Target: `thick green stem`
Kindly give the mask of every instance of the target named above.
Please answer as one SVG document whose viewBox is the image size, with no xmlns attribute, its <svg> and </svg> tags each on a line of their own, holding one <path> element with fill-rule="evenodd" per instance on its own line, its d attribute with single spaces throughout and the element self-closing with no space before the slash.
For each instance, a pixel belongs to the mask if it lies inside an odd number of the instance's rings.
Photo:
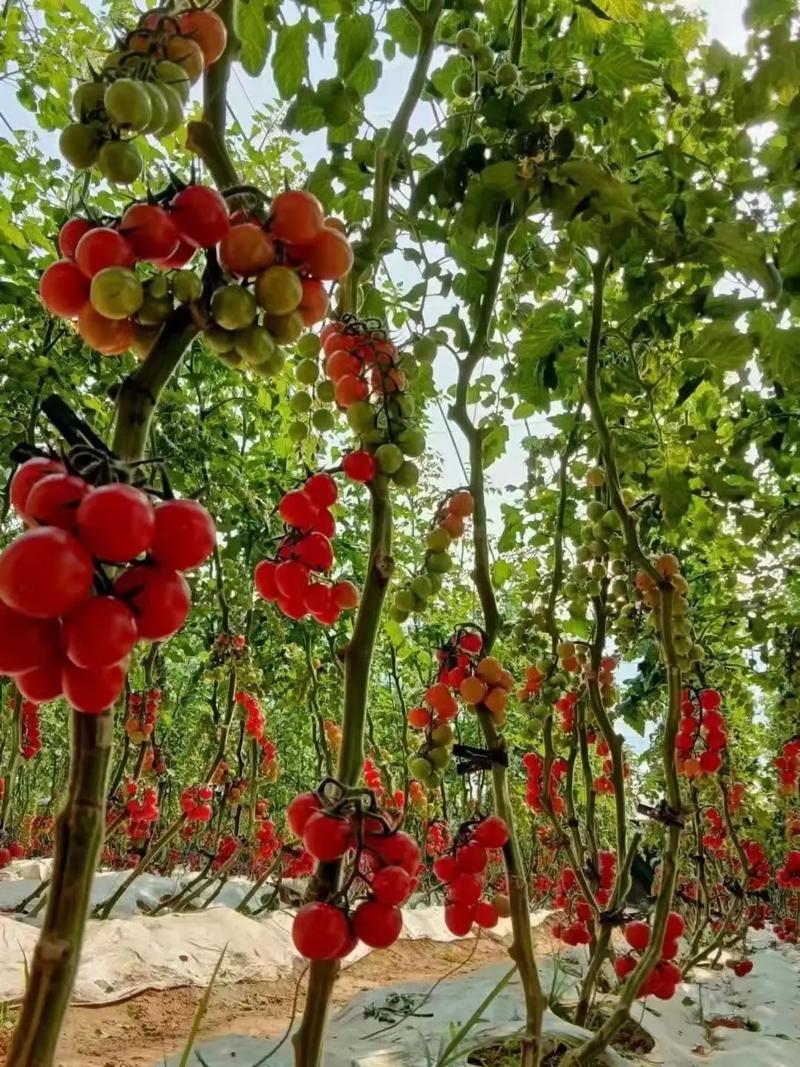
<svg viewBox="0 0 800 1067">
<path fill-rule="evenodd" d="M 55 852 L 51 889 L 43 927 L 33 955 L 25 997 L 7 1061 L 15 1067 L 50 1067 L 53 1062 L 62 1022 L 71 995 L 79 960 L 93 878 L 103 839 L 106 786 L 113 736 L 113 715 L 109 710 L 99 715 L 72 713 L 72 754 L 66 807 L 58 817 L 55 828 Z"/>
<path fill-rule="evenodd" d="M 20 738 L 22 695 L 17 691 L 14 698 L 13 708 L 8 741 L 9 753 L 8 763 L 3 773 L 4 790 L 0 815 L 0 828 L 8 832 L 8 820 L 16 776 L 20 758 Z"/>
<path fill-rule="evenodd" d="M 679 783 L 675 761 L 675 740 L 680 719 L 681 695 L 681 676 L 674 647 L 672 609 L 674 592 L 670 586 L 661 589 L 660 602 L 660 637 L 666 665 L 668 688 L 668 705 L 662 747 L 662 758 L 667 802 L 674 818 L 669 824 L 666 843 L 661 862 L 661 881 L 652 919 L 650 939 L 635 968 L 623 986 L 616 1007 L 608 1019 L 592 1038 L 563 1058 L 561 1067 L 585 1067 L 594 1062 L 628 1018 L 632 1004 L 642 983 L 659 960 L 678 876 L 678 857 L 682 827 L 680 816 L 681 803 Z"/>
<path fill-rule="evenodd" d="M 384 139 L 376 148 L 374 164 L 375 178 L 371 216 L 363 238 L 354 248 L 354 264 L 350 274 L 343 284 L 342 305 L 345 310 L 354 310 L 358 304 L 357 287 L 378 261 L 389 234 L 391 185 L 404 144 L 411 118 L 424 90 L 435 45 L 436 28 L 444 5 L 444 0 L 432 0 L 430 9 L 418 13 L 419 38 L 415 63 L 403 98 Z"/>
<path fill-rule="evenodd" d="M 351 638 L 344 656 L 345 683 L 341 742 L 337 772 L 338 781 L 344 786 L 356 786 L 362 773 L 364 756 L 364 735 L 372 660 L 386 592 L 393 568 L 392 551 L 392 511 L 388 480 L 379 475 L 371 484 L 371 528 L 369 566 Z M 293 1040 L 296 1067 L 318 1067 L 322 1062 L 323 1043 L 331 996 L 338 971 L 338 962 L 315 961 L 310 964 L 309 982 L 303 1019 Z M 313 898 L 324 901 L 336 892 L 340 885 L 341 862 L 319 864 L 312 889 Z"/>
<path fill-rule="evenodd" d="M 206 71 L 203 88 L 204 104 L 202 120 L 189 123 L 187 130 L 187 148 L 202 159 L 218 188 L 222 191 L 239 185 L 239 178 L 226 146 L 225 135 L 227 116 L 227 89 L 232 63 L 238 56 L 241 44 L 237 31 L 237 16 L 238 0 L 220 0 L 216 10 L 225 23 L 227 31 L 227 42 L 225 50 L 219 60 Z"/>
</svg>

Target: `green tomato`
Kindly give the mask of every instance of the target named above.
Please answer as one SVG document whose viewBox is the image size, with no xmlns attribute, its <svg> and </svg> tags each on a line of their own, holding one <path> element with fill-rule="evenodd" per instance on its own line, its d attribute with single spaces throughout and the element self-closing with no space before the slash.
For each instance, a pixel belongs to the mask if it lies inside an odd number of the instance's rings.
<svg viewBox="0 0 800 1067">
<path fill-rule="evenodd" d="M 255 366 L 263 363 L 270 359 L 275 349 L 274 339 L 268 330 L 255 322 L 235 332 L 235 347 L 237 352 L 247 363 Z"/>
<path fill-rule="evenodd" d="M 201 278 L 193 271 L 186 269 L 176 270 L 171 279 L 172 293 L 177 301 L 182 304 L 187 304 L 199 300 L 202 295 L 203 287 Z"/>
<path fill-rule="evenodd" d="M 321 432 L 328 432 L 334 429 L 335 425 L 335 420 L 332 412 L 326 409 L 317 409 L 312 416 L 312 423 L 315 429 Z"/>
<path fill-rule="evenodd" d="M 225 329 L 232 330 L 243 329 L 253 323 L 257 314 L 257 308 L 256 301 L 252 293 L 247 289 L 234 284 L 230 284 L 217 289 L 212 296 L 210 308 L 213 319 L 217 324 Z"/>
<path fill-rule="evenodd" d="M 609 510 L 604 513 L 602 519 L 602 523 L 608 530 L 618 530 L 621 526 L 621 521 L 616 511 Z"/>
<path fill-rule="evenodd" d="M 300 384 L 307 385 L 312 385 L 317 381 L 319 374 L 319 368 L 316 359 L 304 358 L 299 362 L 295 368 L 295 378 Z"/>
<path fill-rule="evenodd" d="M 78 123 L 71 123 L 60 134 L 59 145 L 61 153 L 65 160 L 78 170 L 88 169 L 97 161 L 100 142 L 100 133 L 98 127 L 91 125 L 85 125 Z"/>
<path fill-rule="evenodd" d="M 367 401 L 356 401 L 347 409 L 346 416 L 348 423 L 355 433 L 360 434 L 358 435 L 367 433 L 373 429 L 375 425 L 375 413 L 371 404 Z"/>
<path fill-rule="evenodd" d="M 412 580 L 410 584 L 411 590 L 415 596 L 422 600 L 426 600 L 433 594 L 433 587 L 432 583 L 428 577 L 424 575 L 419 575 Z"/>
<path fill-rule="evenodd" d="M 290 401 L 290 405 L 293 411 L 298 414 L 304 414 L 308 413 L 312 406 L 313 401 L 310 394 L 303 391 L 299 391 L 293 395 Z"/>
<path fill-rule="evenodd" d="M 218 355 L 234 352 L 235 348 L 236 333 L 214 326 L 204 331 L 203 336 L 204 341 L 209 348 Z M 241 360 L 237 352 L 236 357 L 237 363 Z"/>
<path fill-rule="evenodd" d="M 281 374 L 285 365 L 285 355 L 282 350 L 276 347 L 265 361 L 253 367 L 254 372 L 265 378 L 274 378 Z"/>
<path fill-rule="evenodd" d="M 228 366 L 235 368 L 239 368 L 243 365 L 241 359 L 234 349 L 226 351 L 221 351 L 216 353 L 219 359 Z"/>
<path fill-rule="evenodd" d="M 436 527 L 426 535 L 426 546 L 428 550 L 439 553 L 447 551 L 452 541 L 452 537 L 444 527 Z"/>
<path fill-rule="evenodd" d="M 285 266 L 271 266 L 260 272 L 255 280 L 255 296 L 258 303 L 268 314 L 278 316 L 289 315 L 297 309 L 301 301 L 303 293 L 301 281 L 295 270 Z"/>
<path fill-rule="evenodd" d="M 451 570 L 453 563 L 452 559 L 449 554 L 442 552 L 433 552 L 428 554 L 425 565 L 428 571 L 439 574 L 444 574 Z"/>
<path fill-rule="evenodd" d="M 427 754 L 428 759 L 436 769 L 443 769 L 448 765 L 451 759 L 451 755 L 450 750 L 446 747 L 434 747 L 429 750 Z"/>
<path fill-rule="evenodd" d="M 426 576 L 429 583 L 430 583 L 433 593 L 439 592 L 441 590 L 443 583 L 443 578 L 442 574 L 438 573 L 429 572 Z"/>
<path fill-rule="evenodd" d="M 604 516 L 606 509 L 602 501 L 596 500 L 591 500 L 587 506 L 587 516 L 593 523 L 599 520 Z"/>
<path fill-rule="evenodd" d="M 402 624 L 408 620 L 410 613 L 393 606 L 389 612 L 389 616 L 395 623 Z"/>
<path fill-rule="evenodd" d="M 415 609 L 415 602 L 413 593 L 407 589 L 401 589 L 395 594 L 394 601 L 394 607 L 401 611 L 411 614 Z"/>
<path fill-rule="evenodd" d="M 166 116 L 162 123 L 159 133 L 159 138 L 165 138 L 180 128 L 184 121 L 184 115 L 183 102 L 179 93 L 171 85 L 159 83 L 159 88 L 166 107 Z"/>
<path fill-rule="evenodd" d="M 146 289 L 143 301 L 136 314 L 137 321 L 143 325 L 157 325 L 163 323 L 173 310 L 173 303 L 171 297 L 156 297 L 150 291 Z"/>
<path fill-rule="evenodd" d="M 420 780 L 427 779 L 431 771 L 431 765 L 425 757 L 421 756 L 414 756 L 409 761 L 408 768 L 412 777 Z"/>
<path fill-rule="evenodd" d="M 312 332 L 308 332 L 298 343 L 297 348 L 299 355 L 305 359 L 313 360 L 315 365 L 321 346 L 318 335 Z"/>
<path fill-rule="evenodd" d="M 111 121 L 122 131 L 143 131 L 152 119 L 152 110 L 149 95 L 143 83 L 132 78 L 120 78 L 109 85 L 105 91 L 104 104 Z"/>
<path fill-rule="evenodd" d="M 506 62 L 499 65 L 496 72 L 496 79 L 498 84 L 504 87 L 508 87 L 515 84 L 518 78 L 518 72 L 517 67 L 512 63 Z"/>
<path fill-rule="evenodd" d="M 418 457 L 424 453 L 426 442 L 424 433 L 418 428 L 411 427 L 398 435 L 397 439 L 397 443 L 402 450 L 407 456 Z"/>
<path fill-rule="evenodd" d="M 405 460 L 401 465 L 391 476 L 394 483 L 400 488 L 409 489 L 413 488 L 418 484 L 419 478 L 419 469 L 413 461 L 409 460 Z"/>
<path fill-rule="evenodd" d="M 182 105 L 186 104 L 190 95 L 191 85 L 189 77 L 183 67 L 168 60 L 162 60 L 155 65 L 155 77 L 162 86 L 166 85 L 177 94 Z"/>
<path fill-rule="evenodd" d="M 295 442 L 300 442 L 306 439 L 310 433 L 307 424 L 298 420 L 291 423 L 288 428 L 287 432 L 290 439 Z"/>
<path fill-rule="evenodd" d="M 456 46 L 461 53 L 469 56 L 474 55 L 481 46 L 481 41 L 477 32 L 473 29 L 465 28 L 458 31 L 455 40 Z"/>
<path fill-rule="evenodd" d="M 74 111 L 79 121 L 85 121 L 90 115 L 95 115 L 103 109 L 106 86 L 103 82 L 90 81 L 80 84 L 74 92 L 72 102 Z"/>
<path fill-rule="evenodd" d="M 301 315 L 297 311 L 285 315 L 266 314 L 264 320 L 266 326 L 279 344 L 292 344 L 299 338 L 306 328 Z"/>
<path fill-rule="evenodd" d="M 151 118 L 147 125 L 142 132 L 158 136 L 167 123 L 168 115 L 168 107 L 165 95 L 158 83 L 152 82 L 145 82 L 144 88 L 148 96 L 151 108 Z"/>
<path fill-rule="evenodd" d="M 98 272 L 92 279 L 90 289 L 90 301 L 94 309 L 100 314 L 110 319 L 125 319 L 135 314 L 142 306 L 144 299 L 144 290 L 142 284 L 132 269 L 121 267 L 108 267 Z"/>
<path fill-rule="evenodd" d="M 375 452 L 375 458 L 381 471 L 386 474 L 391 475 L 400 469 L 404 461 L 402 452 L 398 446 L 390 443 L 379 445 Z"/>
<path fill-rule="evenodd" d="M 475 90 L 474 83 L 472 76 L 466 73 L 463 73 L 456 76 L 453 80 L 451 86 L 451 90 L 454 96 L 462 99 L 466 99 L 470 98 Z"/>
<path fill-rule="evenodd" d="M 318 383 L 315 389 L 317 399 L 322 403 L 332 403 L 335 398 L 335 388 L 334 383 L 326 379 Z"/>
<path fill-rule="evenodd" d="M 431 338 L 427 336 L 422 336 L 415 339 L 412 350 L 415 358 L 421 362 L 430 363 L 435 359 L 437 352 L 437 346 L 435 341 Z"/>
<path fill-rule="evenodd" d="M 432 729 L 430 734 L 432 742 L 438 746 L 446 746 L 452 743 L 454 738 L 453 726 L 449 723 L 441 723 Z"/>
<path fill-rule="evenodd" d="M 586 476 L 586 481 L 589 486 L 595 488 L 602 487 L 605 483 L 605 474 L 602 468 L 598 467 L 593 467 L 588 470 Z"/>
<path fill-rule="evenodd" d="M 132 184 L 140 175 L 143 168 L 143 161 L 137 146 L 131 142 L 119 141 L 109 141 L 102 145 L 98 154 L 97 161 L 101 172 L 108 181 L 114 184 Z"/>
<path fill-rule="evenodd" d="M 482 45 L 473 53 L 473 60 L 476 70 L 481 72 L 490 70 L 494 62 L 494 54 L 488 46 Z"/>
</svg>

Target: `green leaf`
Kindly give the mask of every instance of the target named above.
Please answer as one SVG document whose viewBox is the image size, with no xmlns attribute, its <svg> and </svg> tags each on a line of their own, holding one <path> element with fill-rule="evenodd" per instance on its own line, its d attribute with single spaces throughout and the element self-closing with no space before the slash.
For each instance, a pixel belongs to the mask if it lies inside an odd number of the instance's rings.
<svg viewBox="0 0 800 1067">
<path fill-rule="evenodd" d="M 385 27 L 388 34 L 398 45 L 403 53 L 410 57 L 416 55 L 418 49 L 419 27 L 416 21 L 405 8 L 399 7 L 390 9 L 386 17 Z"/>
<path fill-rule="evenodd" d="M 734 371 L 743 369 L 752 355 L 754 347 L 753 339 L 750 335 L 739 332 L 731 322 L 719 321 L 711 324 L 696 335 L 683 352 L 686 359 L 703 359 L 720 371 Z"/>
<path fill-rule="evenodd" d="M 492 576 L 494 585 L 499 588 L 503 586 L 515 572 L 515 566 L 510 561 L 503 559 L 496 559 L 492 565 Z"/>
<path fill-rule="evenodd" d="M 325 112 L 319 103 L 316 94 L 306 86 L 301 85 L 287 111 L 284 123 L 287 129 L 308 133 L 323 128 L 326 124 Z"/>
<path fill-rule="evenodd" d="M 691 502 L 691 494 L 686 473 L 672 468 L 667 468 L 657 474 L 655 484 L 661 498 L 661 504 L 665 522 L 669 525 L 676 525 L 686 513 Z"/>
<path fill-rule="evenodd" d="M 364 57 L 368 55 L 375 40 L 375 23 L 370 15 L 348 15 L 337 21 L 337 36 L 335 53 L 339 75 L 346 81 Z"/>
<path fill-rule="evenodd" d="M 241 40 L 241 47 L 239 58 L 244 69 L 252 78 L 261 74 L 265 66 L 271 41 L 271 31 L 267 16 L 266 0 L 242 0 L 238 14 L 238 29 Z"/>
<path fill-rule="evenodd" d="M 768 297 L 777 296 L 780 289 L 780 279 L 774 267 L 768 263 L 763 240 L 754 230 L 752 226 L 744 222 L 718 223 L 714 228 L 712 235 L 704 239 L 705 243 L 725 257 L 733 269 L 758 282 L 765 290 Z"/>
<path fill-rule="evenodd" d="M 658 67 L 649 61 L 637 57 L 631 49 L 614 41 L 592 63 L 599 87 L 608 93 L 615 93 L 627 88 L 651 82 L 658 77 Z"/>
<path fill-rule="evenodd" d="M 287 100 L 295 94 L 308 73 L 309 24 L 303 17 L 298 23 L 291 25 L 282 25 L 278 33 L 272 63 L 273 74 L 276 86 L 281 97 Z"/>
</svg>

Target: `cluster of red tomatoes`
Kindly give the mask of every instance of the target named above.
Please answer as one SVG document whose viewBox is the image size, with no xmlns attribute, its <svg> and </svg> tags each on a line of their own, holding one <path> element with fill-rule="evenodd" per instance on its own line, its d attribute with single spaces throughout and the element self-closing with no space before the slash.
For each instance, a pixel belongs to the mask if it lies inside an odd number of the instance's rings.
<svg viewBox="0 0 800 1067">
<path fill-rule="evenodd" d="M 137 28 L 126 35 L 106 58 L 102 70 L 78 86 L 72 100 L 78 122 L 69 124 L 62 132 L 60 146 L 63 157 L 77 169 L 88 169 L 96 163 L 104 177 L 111 182 L 129 184 L 138 178 L 143 168 L 142 155 L 132 138 L 141 133 L 164 137 L 175 132 L 182 124 L 191 86 L 199 79 L 204 70 L 218 60 L 226 47 L 227 33 L 223 20 L 211 10 L 189 9 L 182 13 L 157 10 L 143 15 Z"/>
<path fill-rule="evenodd" d="M 522 764 L 527 773 L 526 796 L 526 804 L 534 811 L 540 812 L 544 810 L 545 801 L 543 799 L 545 788 L 544 778 L 545 762 L 542 756 L 536 752 L 529 752 L 523 757 Z M 566 809 L 564 798 L 559 793 L 561 782 L 567 771 L 567 761 L 560 757 L 552 761 L 547 789 L 547 806 L 557 815 L 563 814 Z"/>
<path fill-rule="evenodd" d="M 347 324 L 337 322 L 326 325 L 319 333 L 324 355 L 324 374 L 334 385 L 334 397 L 337 404 L 346 410 L 359 401 L 367 401 L 371 394 L 378 397 L 388 394 L 402 392 L 406 385 L 406 375 L 396 367 L 399 357 L 398 349 L 382 330 L 373 330 L 360 323 Z M 373 419 L 365 431 L 375 426 Z M 361 427 L 352 427 L 360 432 Z"/>
<path fill-rule="evenodd" d="M 727 737 L 724 727 L 724 720 L 720 710 L 722 700 L 720 692 L 713 689 L 704 689 L 696 693 L 684 688 L 682 695 L 680 723 L 675 743 L 677 771 L 688 778 L 695 779 L 705 774 L 714 774 L 721 768 L 723 760 L 722 753 L 727 745 Z"/>
<path fill-rule="evenodd" d="M 797 920 L 790 916 L 785 916 L 781 921 L 773 925 L 773 932 L 779 941 L 790 944 L 798 944 L 800 937 Z M 797 902 L 795 898 L 795 907 Z"/>
<path fill-rule="evenodd" d="M 447 900 L 444 913 L 445 925 L 456 936 L 466 936 L 475 924 L 482 928 L 493 928 L 500 917 L 496 904 L 485 897 L 485 877 L 490 858 L 490 851 L 502 848 L 508 840 L 508 830 L 504 821 L 499 816 L 491 815 L 476 823 L 469 824 L 459 829 L 452 851 L 439 856 L 433 863 L 433 873 L 446 887 Z"/>
<path fill-rule="evenodd" d="M 245 713 L 244 731 L 247 736 L 259 742 L 263 738 L 265 722 L 260 702 L 256 696 L 243 690 L 238 690 L 235 695 L 236 702 L 244 709 Z"/>
<path fill-rule="evenodd" d="M 25 850 L 21 843 L 17 842 L 12 842 L 7 846 L 0 846 L 0 870 L 6 867 L 14 860 L 24 858 L 25 854 Z"/>
<path fill-rule="evenodd" d="M 668 1000 L 672 998 L 683 977 L 681 969 L 673 962 L 679 951 L 679 941 L 686 927 L 682 916 L 676 912 L 670 912 L 667 918 L 666 928 L 661 948 L 661 958 L 639 987 L 637 997 L 655 996 L 659 999 Z M 647 949 L 651 936 L 651 929 L 648 923 L 640 921 L 626 923 L 623 932 L 625 939 L 633 951 L 616 958 L 614 965 L 616 974 L 623 981 L 634 971 L 638 961 L 633 952 L 641 953 Z"/>
<path fill-rule="evenodd" d="M 47 267 L 40 281 L 40 298 L 52 314 L 77 321 L 77 330 L 87 345 L 106 355 L 119 355 L 132 347 L 145 355 L 176 303 L 195 305 L 211 324 L 205 335 L 208 345 L 230 364 L 244 362 L 267 373 L 276 373 L 284 362 L 275 345 L 295 341 L 305 328 L 325 317 L 329 300 L 322 281 L 339 278 L 349 269 L 353 255 L 346 237 L 325 218 L 320 204 L 310 193 L 289 190 L 276 195 L 265 218 L 239 211 L 230 214 L 226 198 L 210 187 L 195 184 L 179 191 L 169 203 L 134 203 L 117 221 L 105 226 L 77 216 L 65 224 L 58 237 L 61 259 Z M 199 275 L 186 268 L 198 249 L 214 249 L 224 278 L 206 295 Z M 170 275 L 156 273 L 142 279 L 135 268 L 140 262 Z M 198 308 L 205 295 L 208 307 Z M 242 282 L 252 279 L 252 289 Z"/>
<path fill-rule="evenodd" d="M 380 769 L 372 759 L 368 757 L 364 761 L 362 775 L 364 781 L 365 787 L 371 791 L 378 799 L 382 796 L 385 790 L 382 782 Z"/>
<path fill-rule="evenodd" d="M 783 865 L 777 868 L 775 877 L 776 883 L 781 889 L 794 890 L 800 890 L 800 850 L 793 849 L 788 852 Z"/>
<path fill-rule="evenodd" d="M 213 812 L 212 806 L 213 794 L 213 787 L 206 785 L 184 787 L 181 793 L 180 800 L 181 810 L 189 822 L 208 823 L 211 819 Z"/>
<path fill-rule="evenodd" d="M 357 852 L 354 860 L 360 879 L 368 888 L 368 895 L 358 901 L 352 909 L 349 901 L 339 906 L 325 902 L 315 902 L 304 905 L 295 916 L 292 932 L 294 944 L 300 954 L 309 959 L 340 959 L 349 954 L 359 941 L 373 948 L 387 948 L 396 941 L 402 929 L 402 907 L 416 887 L 421 852 L 413 838 L 400 830 L 388 830 L 383 821 L 374 816 L 358 812 L 342 813 L 327 807 L 322 797 L 314 791 L 296 796 L 287 809 L 287 821 L 291 831 L 301 838 L 306 852 L 320 863 L 340 861 L 353 851 Z"/>
<path fill-rule="evenodd" d="M 797 795 L 800 784 L 800 738 L 794 738 L 784 743 L 781 753 L 774 761 L 774 765 L 778 771 L 779 777 L 779 792 L 785 796 L 792 796 Z"/>
<path fill-rule="evenodd" d="M 567 921 L 558 923 L 553 929 L 553 935 L 569 946 L 589 943 L 591 939 L 589 924 L 593 915 L 593 909 L 581 892 L 577 877 L 573 868 L 565 868 L 560 874 L 553 901 L 555 907 L 565 909 L 567 913 Z M 594 892 L 596 902 L 599 907 L 606 907 L 610 901 L 616 872 L 616 856 L 608 851 L 599 851 L 598 856 L 598 867 L 597 871 L 598 885 Z"/>
<path fill-rule="evenodd" d="M 337 622 L 342 611 L 355 608 L 360 600 L 357 588 L 349 581 L 330 582 L 326 580 L 334 564 L 334 553 L 330 538 L 335 534 L 335 519 L 330 510 L 337 500 L 337 487 L 333 478 L 325 473 L 317 473 L 308 479 L 303 488 L 285 493 L 278 506 L 278 512 L 288 529 L 278 547 L 274 558 L 261 561 L 255 568 L 254 581 L 257 592 L 265 600 L 276 603 L 283 614 L 292 619 L 299 620 L 309 615 L 320 624 L 328 626 Z"/>
<path fill-rule="evenodd" d="M 166 500 L 154 507 L 146 493 L 130 485 L 116 482 L 95 488 L 56 459 L 36 456 L 20 466 L 11 481 L 11 504 L 29 528 L 0 553 L 0 670 L 13 676 L 23 697 L 40 704 L 64 696 L 77 710 L 96 714 L 110 707 L 122 692 L 128 658 L 138 640 L 162 641 L 181 628 L 189 611 L 192 596 L 182 572 L 199 566 L 212 554 L 215 537 L 214 524 L 202 505 L 190 500 Z M 113 581 L 103 565 L 125 566 Z"/>
<path fill-rule="evenodd" d="M 42 748 L 39 717 L 39 705 L 31 700 L 23 700 L 20 709 L 20 756 L 27 761 L 35 757 Z"/>
<path fill-rule="evenodd" d="M 139 784 L 132 780 L 126 783 L 125 791 L 128 798 L 125 805 L 128 818 L 127 830 L 132 842 L 139 843 L 145 839 L 149 831 L 150 826 L 158 820 L 159 814 L 156 789 L 149 787 L 145 787 L 142 792 L 141 800 L 138 798 Z"/>
<path fill-rule="evenodd" d="M 747 869 L 744 873 L 745 877 L 745 887 L 748 892 L 754 892 L 767 887 L 770 881 L 770 869 L 765 849 L 760 843 L 752 840 L 745 840 L 742 844 L 742 850 L 747 862 Z"/>
<path fill-rule="evenodd" d="M 128 713 L 125 723 L 125 729 L 128 736 L 134 744 L 141 744 L 150 740 L 153 734 L 162 697 L 161 691 L 157 689 L 152 689 L 147 692 L 141 691 L 134 691 L 130 693 L 128 700 Z"/>
</svg>

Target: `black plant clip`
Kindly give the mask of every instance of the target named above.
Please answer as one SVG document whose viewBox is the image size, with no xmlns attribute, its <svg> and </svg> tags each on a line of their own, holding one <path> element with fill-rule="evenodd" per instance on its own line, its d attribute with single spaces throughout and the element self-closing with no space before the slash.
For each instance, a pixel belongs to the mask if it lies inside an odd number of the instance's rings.
<svg viewBox="0 0 800 1067">
<path fill-rule="evenodd" d="M 640 802 L 637 808 L 638 813 L 650 819 L 661 823 L 666 826 L 674 826 L 683 829 L 685 826 L 685 821 L 682 813 L 671 808 L 666 800 L 662 800 L 658 805 L 654 807 Z"/>
<path fill-rule="evenodd" d="M 456 768 L 458 774 L 464 775 L 480 771 L 491 770 L 493 765 L 496 764 L 508 768 L 508 755 L 504 749 L 498 750 L 483 749 L 465 745 L 457 744 L 453 746 L 453 756 L 465 761 L 457 763 Z"/>
</svg>

